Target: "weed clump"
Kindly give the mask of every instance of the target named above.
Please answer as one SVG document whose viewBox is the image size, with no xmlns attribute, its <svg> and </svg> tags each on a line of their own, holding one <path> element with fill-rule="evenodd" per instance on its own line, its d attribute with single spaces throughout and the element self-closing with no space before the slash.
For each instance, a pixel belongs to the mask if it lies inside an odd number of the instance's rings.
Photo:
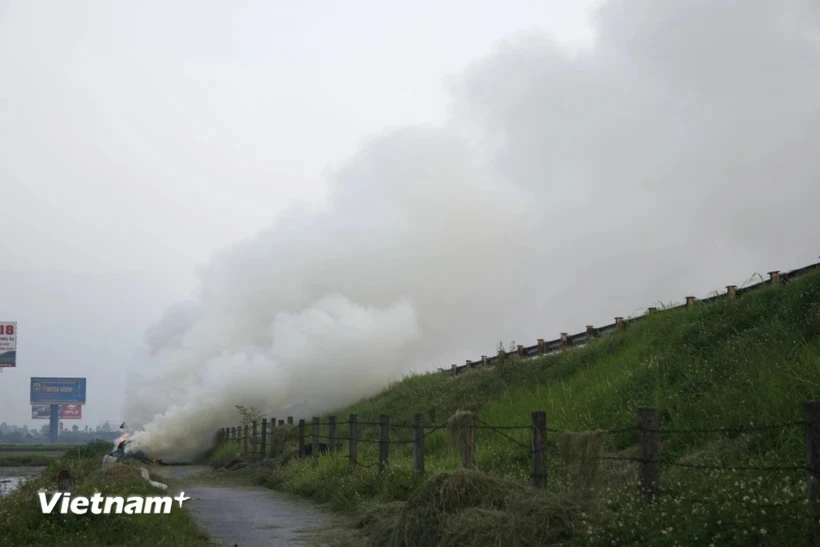
<svg viewBox="0 0 820 547">
<path fill-rule="evenodd" d="M 605 431 L 598 430 L 586 432 L 563 432 L 557 444 L 557 450 L 562 462 L 568 471 L 572 491 L 576 494 L 587 498 L 598 483 L 600 465 L 600 458 L 604 451 Z"/>
<path fill-rule="evenodd" d="M 437 474 L 424 482 L 405 504 L 394 504 L 388 509 L 383 508 L 367 517 L 365 527 L 373 544 L 398 546 L 437 545 L 442 547 L 462 545 L 491 546 L 518 546 L 547 544 L 572 537 L 581 514 L 580 506 L 570 500 L 475 471 L 460 470 Z"/>
</svg>

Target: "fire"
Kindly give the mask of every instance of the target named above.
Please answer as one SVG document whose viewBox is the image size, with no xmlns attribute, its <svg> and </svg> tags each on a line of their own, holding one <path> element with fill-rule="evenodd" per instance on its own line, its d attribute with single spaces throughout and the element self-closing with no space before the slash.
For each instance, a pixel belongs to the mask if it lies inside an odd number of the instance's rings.
<svg viewBox="0 0 820 547">
<path fill-rule="evenodd" d="M 115 446 L 119 446 L 119 444 L 128 438 L 129 434 L 130 433 L 125 433 L 117 439 L 114 443 Z"/>
</svg>

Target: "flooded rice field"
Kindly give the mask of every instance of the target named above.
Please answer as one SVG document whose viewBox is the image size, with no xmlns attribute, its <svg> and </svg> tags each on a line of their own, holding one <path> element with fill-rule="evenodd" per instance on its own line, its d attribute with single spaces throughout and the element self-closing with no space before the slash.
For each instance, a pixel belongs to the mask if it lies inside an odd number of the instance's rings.
<svg viewBox="0 0 820 547">
<path fill-rule="evenodd" d="M 25 482 L 32 479 L 39 477 L 45 468 L 43 467 L 0 467 L 0 499 L 13 491 Z"/>
</svg>

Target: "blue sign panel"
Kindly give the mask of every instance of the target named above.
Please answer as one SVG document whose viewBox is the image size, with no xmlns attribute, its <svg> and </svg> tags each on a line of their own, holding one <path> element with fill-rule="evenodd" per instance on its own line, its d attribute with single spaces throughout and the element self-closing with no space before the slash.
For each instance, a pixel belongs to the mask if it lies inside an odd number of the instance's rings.
<svg viewBox="0 0 820 547">
<path fill-rule="evenodd" d="M 30 404 L 59 404 L 63 403 L 86 404 L 86 378 L 63 378 L 31 377 Z"/>
</svg>

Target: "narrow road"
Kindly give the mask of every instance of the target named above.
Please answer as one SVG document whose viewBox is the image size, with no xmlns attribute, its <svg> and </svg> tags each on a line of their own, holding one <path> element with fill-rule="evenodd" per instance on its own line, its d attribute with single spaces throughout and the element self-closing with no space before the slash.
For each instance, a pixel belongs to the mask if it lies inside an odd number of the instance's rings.
<svg viewBox="0 0 820 547">
<path fill-rule="evenodd" d="M 341 528 L 338 520 L 330 514 L 288 496 L 263 487 L 208 485 L 207 474 L 211 469 L 201 466 L 176 466 L 152 469 L 152 479 L 162 481 L 164 477 L 176 482 L 170 489 L 176 491 L 184 491 L 191 499 L 184 504 L 199 525 L 222 545 L 242 547 L 278 547 L 282 546 L 307 547 L 331 547 L 340 544 L 333 540 L 335 528 L 339 531 L 338 538 L 341 542 L 350 532 Z"/>
</svg>

